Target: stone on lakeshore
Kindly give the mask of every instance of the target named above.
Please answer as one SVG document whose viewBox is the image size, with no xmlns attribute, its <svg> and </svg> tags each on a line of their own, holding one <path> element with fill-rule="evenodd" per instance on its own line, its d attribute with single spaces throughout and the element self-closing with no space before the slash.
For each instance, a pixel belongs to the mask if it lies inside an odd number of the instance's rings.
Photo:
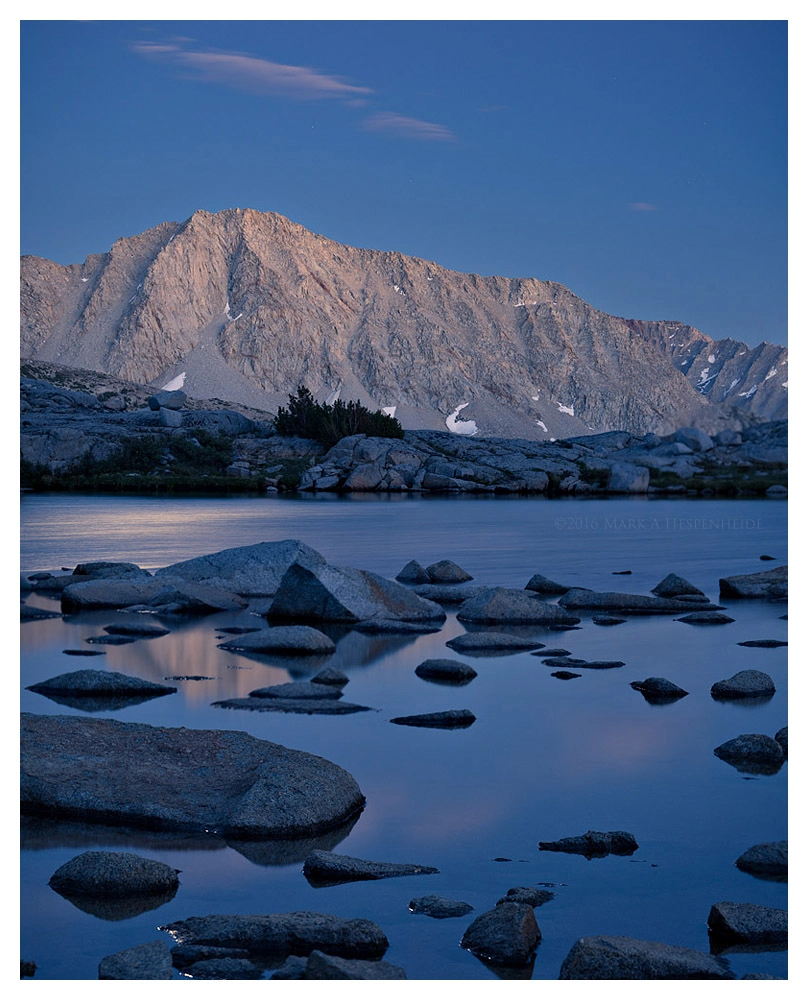
<svg viewBox="0 0 808 1000">
<path fill-rule="evenodd" d="M 436 583 L 448 584 L 457 583 L 464 583 L 473 579 L 472 575 L 450 560 L 447 559 L 431 564 L 425 568 L 431 582 Z"/>
<path fill-rule="evenodd" d="M 717 625 L 733 623 L 735 619 L 716 611 L 698 611 L 675 620 L 694 625 Z"/>
<path fill-rule="evenodd" d="M 476 717 L 468 710 L 453 710 L 392 718 L 390 722 L 394 724 L 414 727 L 447 729 L 466 728 L 476 722 Z"/>
<path fill-rule="evenodd" d="M 537 573 L 532 576 L 526 585 L 524 589 L 543 594 L 556 595 L 564 594 L 571 588 L 567 586 L 557 583 L 542 575 Z"/>
<path fill-rule="evenodd" d="M 701 597 L 705 597 L 704 593 L 694 585 L 684 578 L 672 573 L 670 573 L 650 591 L 657 596 L 668 598 L 678 597 L 682 595 L 692 595 Z"/>
<path fill-rule="evenodd" d="M 786 947 L 788 942 L 788 910 L 768 907 L 750 903 L 720 902 L 711 907 L 707 922 L 712 951 L 730 950 L 737 945 Z"/>
<path fill-rule="evenodd" d="M 585 660 L 580 666 L 581 668 L 592 669 L 612 669 L 621 667 L 625 665 L 624 661 L 593 660 L 589 661 Z"/>
<path fill-rule="evenodd" d="M 782 748 L 778 742 L 770 737 L 762 734 L 743 734 L 725 743 L 714 749 L 714 755 L 744 773 L 772 775 L 779 771 L 786 758 Z"/>
<path fill-rule="evenodd" d="M 508 890 L 506 895 L 497 901 L 497 906 L 510 902 L 524 903 L 536 908 L 541 906 L 555 898 L 555 893 L 542 889 L 538 889 L 531 887 L 515 887 Z"/>
<path fill-rule="evenodd" d="M 630 594 L 615 592 L 599 592 L 577 588 L 569 591 L 559 599 L 559 605 L 569 609 L 614 611 L 633 614 L 667 614 L 691 610 L 692 605 L 686 602 L 668 598 L 638 594 Z M 716 607 L 711 605 L 707 610 L 712 610 Z"/>
<path fill-rule="evenodd" d="M 179 410 L 185 405 L 187 398 L 186 393 L 181 390 L 162 390 L 148 397 L 147 404 L 152 411 L 159 411 L 161 408 Z"/>
<path fill-rule="evenodd" d="M 788 645 L 787 641 L 772 639 L 761 639 L 759 640 L 749 640 L 736 643 L 739 645 L 744 647 L 759 648 L 773 648 L 784 647 Z"/>
<path fill-rule="evenodd" d="M 309 626 L 279 626 L 268 628 L 238 636 L 219 644 L 218 648 L 230 651 L 240 651 L 292 655 L 319 655 L 333 653 L 336 647 L 333 641 L 323 633 Z"/>
<path fill-rule="evenodd" d="M 755 845 L 743 853 L 735 862 L 736 866 L 742 871 L 765 878 L 784 879 L 788 876 L 788 840 L 763 843 Z"/>
<path fill-rule="evenodd" d="M 410 560 L 395 577 L 396 580 L 403 583 L 420 584 L 427 584 L 432 582 L 428 572 L 420 563 L 415 560 Z"/>
<path fill-rule="evenodd" d="M 599 626 L 613 626 L 626 623 L 627 619 L 615 616 L 605 615 L 596 615 L 592 617 L 592 624 Z"/>
<path fill-rule="evenodd" d="M 342 671 L 332 665 L 324 668 L 310 679 L 313 684 L 331 685 L 341 688 L 345 686 L 349 680 L 348 676 Z"/>
<path fill-rule="evenodd" d="M 419 596 L 439 604 L 461 604 L 466 600 L 488 594 L 492 588 L 481 586 L 471 586 L 428 583 L 430 584 L 420 584 L 413 587 L 413 592 Z"/>
<path fill-rule="evenodd" d="M 179 945 L 213 945 L 219 947 L 242 949 L 255 956 L 309 955 L 314 949 L 349 958 L 379 959 L 390 945 L 380 926 L 367 919 L 352 919 L 306 911 L 295 912 L 253 915 L 211 915 L 175 921 L 159 928 L 169 933 Z"/>
<path fill-rule="evenodd" d="M 469 926 L 463 936 L 461 946 L 485 961 L 504 966 L 521 966 L 529 963 L 541 939 L 541 935 L 532 906 L 522 902 L 503 902 L 476 918 Z"/>
<path fill-rule="evenodd" d="M 788 727 L 786 726 L 777 731 L 774 738 L 776 742 L 780 745 L 786 758 L 788 757 Z"/>
<path fill-rule="evenodd" d="M 92 580 L 72 584 L 63 590 L 61 602 L 63 611 L 73 612 L 78 611 L 127 608 L 135 605 L 187 614 L 208 614 L 220 611 L 237 611 L 247 607 L 247 602 L 233 593 L 206 585 L 164 577 L 159 579 L 151 577 L 147 579 L 112 578 Z"/>
<path fill-rule="evenodd" d="M 698 979 L 734 979 L 734 975 L 725 962 L 718 958 L 692 949 L 626 937 L 594 936 L 579 939 L 572 947 L 561 966 L 559 980 Z"/>
<path fill-rule="evenodd" d="M 630 686 L 641 693 L 650 704 L 667 704 L 672 703 L 688 695 L 688 692 L 666 678 L 649 677 L 642 681 L 631 682 Z"/>
<path fill-rule="evenodd" d="M 174 892 L 179 884 L 178 871 L 158 861 L 141 857 L 135 854 L 100 851 L 89 851 L 75 857 L 57 869 L 48 881 L 51 888 L 63 895 L 120 896 L 155 893 Z"/>
<path fill-rule="evenodd" d="M 269 620 L 326 621 L 349 623 L 363 622 L 369 619 L 398 620 L 406 622 L 425 623 L 445 620 L 445 612 L 438 605 L 423 599 L 401 584 L 363 570 L 326 565 L 309 568 L 294 563 L 284 575 L 267 613 Z"/>
<path fill-rule="evenodd" d="M 306 858 L 303 868 L 303 874 L 310 883 L 318 887 L 357 881 L 377 880 L 388 878 L 440 873 L 437 868 L 406 863 L 374 862 L 338 854 L 328 851 L 315 850 Z"/>
<path fill-rule="evenodd" d="M 148 571 L 141 568 L 136 564 L 127 562 L 101 561 L 91 561 L 76 565 L 71 574 L 75 577 L 88 577 L 92 579 L 106 579 L 126 577 L 145 579 L 152 579 L 152 574 Z M 80 580 L 73 580 L 72 582 L 83 582 Z"/>
<path fill-rule="evenodd" d="M 744 670 L 736 673 L 730 678 L 719 681 L 712 685 L 711 690 L 712 697 L 717 700 L 752 698 L 769 698 L 773 696 L 776 690 L 772 678 L 766 673 L 756 670 Z"/>
<path fill-rule="evenodd" d="M 551 842 L 539 842 L 539 850 L 578 854 L 591 858 L 600 857 L 605 857 L 611 854 L 626 856 L 632 854 L 640 847 L 632 833 L 621 831 L 600 832 L 594 831 L 589 831 L 583 835 L 564 838 Z"/>
<path fill-rule="evenodd" d="M 190 965 L 186 966 L 184 970 L 187 976 L 195 980 L 219 980 L 223 981 L 232 980 L 257 980 L 263 978 L 263 970 L 247 958 L 230 957 L 224 956 L 200 960 Z"/>
<path fill-rule="evenodd" d="M 212 707 L 263 712 L 280 712 L 290 714 L 327 715 L 345 715 L 372 710 L 368 707 L 344 701 L 334 696 L 332 688 L 332 693 L 319 698 L 310 696 L 301 698 L 252 696 L 245 698 L 236 698 L 213 702 Z M 270 690 L 266 687 L 263 691 Z"/>
<path fill-rule="evenodd" d="M 160 637 L 169 634 L 170 630 L 164 628 L 147 622 L 119 622 L 104 627 L 104 631 L 111 635 L 133 636 L 147 638 Z"/>
<path fill-rule="evenodd" d="M 107 956 L 101 960 L 98 970 L 98 980 L 170 980 L 173 976 L 173 968 L 170 951 L 164 941 L 153 941 Z"/>
<path fill-rule="evenodd" d="M 522 651 L 528 651 L 542 648 L 544 644 L 535 640 L 513 635 L 508 633 L 490 632 L 473 632 L 462 634 L 448 641 L 446 645 L 456 651 L 468 654 L 481 653 L 516 653 Z"/>
<path fill-rule="evenodd" d="M 415 668 L 415 674 L 425 680 L 438 681 L 445 683 L 460 684 L 468 683 L 477 676 L 477 672 L 471 667 L 459 661 L 444 659 L 427 659 Z"/>
<path fill-rule="evenodd" d="M 282 578 L 291 565 L 295 563 L 308 567 L 322 566 L 327 563 L 321 554 L 297 539 L 287 539 L 281 541 L 260 543 L 248 546 L 230 548 L 211 554 L 180 562 L 156 571 L 155 577 L 170 577 L 220 588 L 244 596 L 271 596 L 275 594 Z"/>
<path fill-rule="evenodd" d="M 323 758 L 252 737 L 244 732 L 169 728 L 71 716 L 39 716 L 26 713 L 21 716 L 21 800 L 22 812 L 66 817 L 80 815 L 84 820 L 109 823 L 145 825 L 202 832 L 214 829 L 226 837 L 290 838 L 323 833 L 341 825 L 363 808 L 365 799 L 351 774 Z"/>
<path fill-rule="evenodd" d="M 571 615 L 562 608 L 556 605 L 545 603 L 529 591 L 502 587 L 495 587 L 478 597 L 465 600 L 458 613 L 458 620 L 478 624 L 488 624 L 575 625 L 581 620 Z"/>
<path fill-rule="evenodd" d="M 631 494 L 647 493 L 651 476 L 647 467 L 628 463 L 615 462 L 610 464 L 606 492 L 610 493 Z"/>
<path fill-rule="evenodd" d="M 788 566 L 781 566 L 768 571 L 719 579 L 720 597 L 746 598 L 761 598 L 766 599 L 787 596 L 788 582 Z"/>
<path fill-rule="evenodd" d="M 409 910 L 414 913 L 423 914 L 436 919 L 443 919 L 463 916 L 473 911 L 474 907 L 467 903 L 434 895 L 430 895 L 410 900 Z"/>
<path fill-rule="evenodd" d="M 310 955 L 300 976 L 300 980 L 407 980 L 406 972 L 400 967 L 384 961 L 376 960 L 348 959 L 315 951 Z"/>
<path fill-rule="evenodd" d="M 699 428 L 689 427 L 677 429 L 673 436 L 673 442 L 683 444 L 693 452 L 705 452 L 713 449 L 713 442 L 711 437 Z"/>
<path fill-rule="evenodd" d="M 59 675 L 42 682 L 28 686 L 27 690 L 31 690 L 42 694 L 68 694 L 74 696 L 85 694 L 92 697 L 137 694 L 144 694 L 155 697 L 176 693 L 177 687 L 171 687 L 112 671 L 86 669 Z"/>
</svg>

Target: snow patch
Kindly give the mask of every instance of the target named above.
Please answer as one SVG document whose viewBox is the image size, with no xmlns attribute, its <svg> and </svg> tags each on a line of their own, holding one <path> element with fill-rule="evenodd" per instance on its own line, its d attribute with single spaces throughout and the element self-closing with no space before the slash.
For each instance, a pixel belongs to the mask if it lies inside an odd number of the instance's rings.
<svg viewBox="0 0 808 1000">
<path fill-rule="evenodd" d="M 537 420 L 536 422 L 539 427 L 546 433 L 548 432 L 548 429 L 542 420 Z"/>
<path fill-rule="evenodd" d="M 161 387 L 161 391 L 174 391 L 182 389 L 186 378 L 186 372 L 182 372 L 182 373 Z"/>
<path fill-rule="evenodd" d="M 234 322 L 243 316 L 243 312 L 240 312 L 237 316 L 233 317 L 232 321 Z"/>
<path fill-rule="evenodd" d="M 449 431 L 458 434 L 470 436 L 476 434 L 478 429 L 475 421 L 464 421 L 459 419 L 459 412 L 470 404 L 467 402 L 459 405 L 445 420 L 446 425 Z"/>
<path fill-rule="evenodd" d="M 87 283 L 89 279 L 84 277 L 80 279 L 82 280 L 80 281 Z"/>
<path fill-rule="evenodd" d="M 756 384 L 749 390 L 745 392 L 738 393 L 738 397 L 746 398 L 750 397 L 758 390 L 758 385 Z"/>
<path fill-rule="evenodd" d="M 781 383 L 782 387 L 786 389 L 788 388 L 788 380 L 784 381 L 786 382 Z"/>
<path fill-rule="evenodd" d="M 341 390 L 341 385 L 329 395 L 326 400 L 326 405 L 332 406 L 339 398 Z"/>
<path fill-rule="evenodd" d="M 710 365 L 714 364 L 716 359 L 714 354 L 710 354 L 707 360 Z"/>
<path fill-rule="evenodd" d="M 393 285 L 395 291 L 399 294 L 405 297 L 406 297 L 406 293 L 396 284 Z"/>
<path fill-rule="evenodd" d="M 396 404 L 392 406 L 384 407 L 381 408 L 383 413 L 391 417 L 395 417 L 395 413 L 397 408 Z"/>
<path fill-rule="evenodd" d="M 530 398 L 534 401 L 538 401 L 539 400 L 539 396 L 538 394 L 533 396 Z M 540 391 L 541 390 L 537 391 L 540 392 Z"/>
<path fill-rule="evenodd" d="M 772 367 L 769 371 L 765 377 L 764 382 L 769 380 L 777 374 L 777 367 Z"/>
<path fill-rule="evenodd" d="M 574 406 L 567 407 L 562 404 L 558 401 L 556 401 L 558 408 L 559 412 L 574 416 Z"/>
</svg>

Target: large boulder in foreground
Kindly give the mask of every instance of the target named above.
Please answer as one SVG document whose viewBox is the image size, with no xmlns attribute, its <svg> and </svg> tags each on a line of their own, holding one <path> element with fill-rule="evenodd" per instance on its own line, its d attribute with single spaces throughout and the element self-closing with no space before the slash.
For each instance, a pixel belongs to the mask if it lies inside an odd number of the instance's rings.
<svg viewBox="0 0 808 1000">
<path fill-rule="evenodd" d="M 458 613 L 458 620 L 478 624 L 487 624 L 576 625 L 581 620 L 558 606 L 541 601 L 533 592 L 522 589 L 495 587 L 476 597 L 472 597 L 463 603 Z"/>
<path fill-rule="evenodd" d="M 529 963 L 541 938 L 541 933 L 535 918 L 533 907 L 525 903 L 515 902 L 504 902 L 476 918 L 468 927 L 461 941 L 461 946 L 485 961 L 504 966 L 521 966 Z"/>
<path fill-rule="evenodd" d="M 364 570 L 328 565 L 310 567 L 294 564 L 285 573 L 267 613 L 268 620 L 302 621 L 355 623 L 371 619 L 422 623 L 445 620 L 446 614 L 438 605 L 421 598 L 401 584 Z"/>
<path fill-rule="evenodd" d="M 247 601 L 233 593 L 219 588 L 169 577 L 144 579 L 123 577 L 90 580 L 69 585 L 62 591 L 61 606 L 64 612 L 126 608 L 135 606 L 186 614 L 208 614 L 220 611 L 237 611 L 247 607 Z"/>
<path fill-rule="evenodd" d="M 298 540 L 289 539 L 281 541 L 260 543 L 253 545 L 226 549 L 212 554 L 176 563 L 156 571 L 155 577 L 168 576 L 221 588 L 245 596 L 271 596 L 275 594 L 282 578 L 293 562 L 309 567 L 326 565 L 326 561 L 321 554 Z"/>
<path fill-rule="evenodd" d="M 129 853 L 98 851 L 88 851 L 71 859 L 55 871 L 48 883 L 54 890 L 64 895 L 79 894 L 121 896 L 136 894 L 148 894 L 176 890 L 178 883 L 178 871 L 161 862 Z"/>
<path fill-rule="evenodd" d="M 327 831 L 340 825 L 363 808 L 365 799 L 351 774 L 323 758 L 258 739 L 242 732 L 164 728 L 106 720 L 61 716 L 41 716 L 24 713 L 21 717 L 21 806 L 24 813 L 81 818 L 92 821 L 204 832 L 214 830 L 228 837 L 289 839 Z"/>
<path fill-rule="evenodd" d="M 755 845 L 747 850 L 736 860 L 735 864 L 740 870 L 764 879 L 785 880 L 788 874 L 788 840 L 776 842 L 768 842 Z"/>
<path fill-rule="evenodd" d="M 382 929 L 372 921 L 365 919 L 347 919 L 336 916 L 307 911 L 254 915 L 212 915 L 176 921 L 160 928 L 169 933 L 179 945 L 212 945 L 218 947 L 244 949 L 252 955 L 276 956 L 297 955 L 308 956 L 315 950 L 347 958 L 378 959 L 387 951 L 389 943 Z"/>
<path fill-rule="evenodd" d="M 752 574 L 735 576 L 719 579 L 720 597 L 745 598 L 775 598 L 787 596 L 788 586 L 788 566 L 783 566 L 767 571 Z"/>
<path fill-rule="evenodd" d="M 153 941 L 104 957 L 99 964 L 98 980 L 169 980 L 173 978 L 173 968 L 171 954 L 164 941 Z"/>
<path fill-rule="evenodd" d="M 687 979 L 734 979 L 734 975 L 723 960 L 692 949 L 626 937 L 595 936 L 579 939 L 573 946 L 562 964 L 558 980 L 570 980 Z"/>
<path fill-rule="evenodd" d="M 751 903 L 721 902 L 712 906 L 707 921 L 712 950 L 728 950 L 738 946 L 760 946 L 785 947 L 788 942 L 788 910 L 768 907 Z"/>
</svg>

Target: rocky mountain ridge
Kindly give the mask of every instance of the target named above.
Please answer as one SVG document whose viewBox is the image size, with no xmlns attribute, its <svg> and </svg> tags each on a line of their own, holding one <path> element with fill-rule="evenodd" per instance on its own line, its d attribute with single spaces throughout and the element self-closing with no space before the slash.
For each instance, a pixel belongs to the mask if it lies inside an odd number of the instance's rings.
<svg viewBox="0 0 808 1000">
<path fill-rule="evenodd" d="M 406 429 L 450 430 L 457 434 L 547 440 L 615 429 L 666 434 L 685 424 L 712 432 L 744 426 L 751 419 L 781 419 L 787 410 L 787 351 L 769 343 L 753 349 L 732 340 L 715 341 L 684 323 L 631 321 L 600 312 L 554 281 L 459 274 L 428 261 L 389 252 L 355 249 L 319 236 L 275 213 L 233 209 L 213 214 L 199 210 L 184 223 L 164 223 L 137 236 L 119 239 L 106 255 L 92 255 L 81 265 L 62 266 L 34 256 L 21 258 L 21 357 L 92 370 L 155 386 L 180 382 L 193 397 L 223 399 L 272 412 L 302 383 L 319 399 L 350 398 L 394 413 Z"/>
</svg>

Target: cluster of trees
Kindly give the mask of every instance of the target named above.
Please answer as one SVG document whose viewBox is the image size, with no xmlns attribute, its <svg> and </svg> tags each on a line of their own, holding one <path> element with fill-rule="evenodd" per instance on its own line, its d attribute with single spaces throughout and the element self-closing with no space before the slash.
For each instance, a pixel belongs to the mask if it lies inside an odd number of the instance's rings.
<svg viewBox="0 0 808 1000">
<path fill-rule="evenodd" d="M 380 411 L 371 411 L 357 401 L 344 402 L 338 399 L 333 404 L 317 403 L 308 389 L 299 385 L 295 394 L 289 395 L 289 407 L 280 407 L 275 422 L 275 429 L 279 435 L 303 437 L 319 441 L 330 448 L 344 437 L 356 434 L 378 437 L 404 438 L 404 431 L 398 420 Z"/>
</svg>

